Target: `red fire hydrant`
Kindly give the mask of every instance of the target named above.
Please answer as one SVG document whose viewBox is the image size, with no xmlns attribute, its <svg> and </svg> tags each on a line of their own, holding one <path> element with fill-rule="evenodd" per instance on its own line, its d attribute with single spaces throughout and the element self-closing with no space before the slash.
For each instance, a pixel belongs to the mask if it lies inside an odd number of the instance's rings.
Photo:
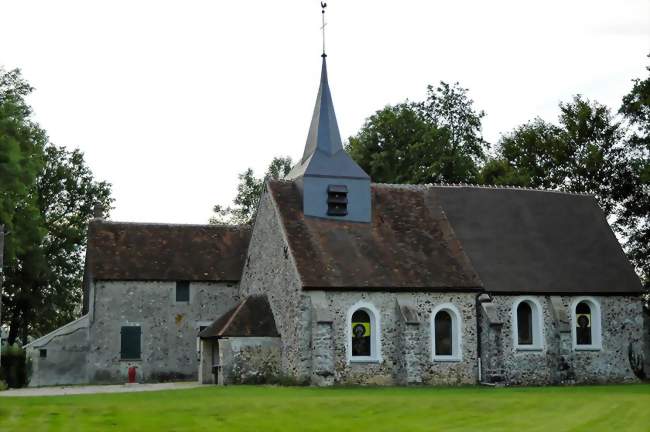
<svg viewBox="0 0 650 432">
<path fill-rule="evenodd" d="M 136 381 L 136 366 L 132 366 L 128 368 L 128 383 L 131 384 L 135 383 Z"/>
</svg>

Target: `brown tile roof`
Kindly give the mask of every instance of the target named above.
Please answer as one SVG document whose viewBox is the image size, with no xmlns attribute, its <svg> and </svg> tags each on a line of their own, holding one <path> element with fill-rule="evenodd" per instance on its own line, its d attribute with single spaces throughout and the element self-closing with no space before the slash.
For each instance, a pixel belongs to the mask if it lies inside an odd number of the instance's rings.
<svg viewBox="0 0 650 432">
<path fill-rule="evenodd" d="M 392 289 L 396 290 L 421 289 L 454 290 L 463 291 L 481 289 L 481 283 L 459 243 L 435 196 L 424 195 L 420 192 L 379 186 L 372 186 L 373 211 L 371 224 L 305 217 L 301 209 L 301 198 L 295 183 L 283 181 L 269 181 L 268 188 L 279 210 L 283 226 L 304 287 L 310 289 Z"/>
<path fill-rule="evenodd" d="M 113 222 L 95 220 L 90 223 L 88 236 L 87 259 L 87 270 L 92 278 L 99 280 L 146 280 L 159 281 L 176 280 L 199 281 L 240 281 L 250 236 L 250 228 L 206 225 L 181 225 Z"/>
<path fill-rule="evenodd" d="M 214 322 L 200 333 L 199 337 L 204 339 L 224 337 L 277 337 L 279 336 L 271 308 L 265 295 L 247 297 L 232 309 Z"/>
</svg>

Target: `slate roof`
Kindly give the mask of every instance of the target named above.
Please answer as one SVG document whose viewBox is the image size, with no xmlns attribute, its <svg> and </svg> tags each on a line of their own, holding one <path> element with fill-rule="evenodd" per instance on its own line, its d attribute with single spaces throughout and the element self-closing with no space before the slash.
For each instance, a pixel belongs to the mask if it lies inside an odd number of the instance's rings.
<svg viewBox="0 0 650 432">
<path fill-rule="evenodd" d="M 89 276 L 97 280 L 208 281 L 240 281 L 250 236 L 250 228 L 207 225 L 182 225 L 111 222 L 95 219 L 89 225 L 86 265 L 86 271 Z"/>
<path fill-rule="evenodd" d="M 372 222 L 367 224 L 306 217 L 302 214 L 300 193 L 293 182 L 271 181 L 266 185 L 279 210 L 280 218 L 303 285 L 304 289 L 451 290 L 461 291 L 482 290 L 498 293 L 567 293 L 617 294 L 641 292 L 641 284 L 594 198 L 590 196 L 543 191 L 499 188 L 467 187 L 372 185 Z"/>
<path fill-rule="evenodd" d="M 642 287 L 639 279 L 607 222 L 605 216 L 593 196 L 534 190 L 473 187 L 448 187 L 438 186 L 421 193 L 434 195 L 438 198 L 457 236 L 484 284 L 486 290 L 490 292 L 616 294 L 641 292 Z"/>
<path fill-rule="evenodd" d="M 236 306 L 218 319 L 200 333 L 199 337 L 203 339 L 226 337 L 279 337 L 272 311 L 267 299 L 265 295 L 247 297 Z"/>
<path fill-rule="evenodd" d="M 436 199 L 425 200 L 422 192 L 373 186 L 372 191 L 373 210 L 371 223 L 347 222 L 303 216 L 301 195 L 294 183 L 285 181 L 269 181 L 268 188 L 279 210 L 283 226 L 304 287 L 310 289 L 344 288 L 349 289 L 383 289 L 408 290 L 412 288 L 444 290 L 479 290 L 482 285 L 454 234 Z"/>
<path fill-rule="evenodd" d="M 293 179 L 303 176 L 331 176 L 369 180 L 369 176 L 353 160 L 343 148 L 328 80 L 326 58 L 323 55 L 320 84 L 303 155 L 301 159 L 286 176 L 287 179 Z"/>
</svg>

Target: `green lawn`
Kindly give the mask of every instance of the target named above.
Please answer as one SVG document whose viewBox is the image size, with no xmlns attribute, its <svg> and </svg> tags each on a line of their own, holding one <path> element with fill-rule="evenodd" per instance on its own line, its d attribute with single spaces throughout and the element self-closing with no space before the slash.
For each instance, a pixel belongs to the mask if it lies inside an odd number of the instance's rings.
<svg viewBox="0 0 650 432">
<path fill-rule="evenodd" d="M 343 431 L 366 432 L 393 431 L 606 431 L 650 431 L 650 385 L 526 388 L 335 388 L 213 387 L 171 391 L 104 395 L 0 399 L 0 431 L 157 431 Z"/>
</svg>

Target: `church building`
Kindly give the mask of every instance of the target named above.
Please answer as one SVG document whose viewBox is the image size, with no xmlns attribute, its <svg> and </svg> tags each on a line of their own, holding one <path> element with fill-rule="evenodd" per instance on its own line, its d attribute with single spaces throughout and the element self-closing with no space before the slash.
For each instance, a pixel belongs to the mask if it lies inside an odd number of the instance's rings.
<svg viewBox="0 0 650 432">
<path fill-rule="evenodd" d="M 637 360 L 645 347 L 641 283 L 593 196 L 544 190 L 464 185 L 410 185 L 376 184 L 343 148 L 328 82 L 326 58 L 323 54 L 320 85 L 303 155 L 284 180 L 267 180 L 253 226 L 175 225 L 110 222 L 97 217 L 89 226 L 84 285 L 83 317 L 27 345 L 33 369 L 30 385 L 127 382 L 128 370 L 135 370 L 137 381 L 198 380 L 203 383 L 278 383 L 398 385 L 460 385 L 484 383 L 515 385 L 636 382 L 643 373 Z"/>
</svg>

